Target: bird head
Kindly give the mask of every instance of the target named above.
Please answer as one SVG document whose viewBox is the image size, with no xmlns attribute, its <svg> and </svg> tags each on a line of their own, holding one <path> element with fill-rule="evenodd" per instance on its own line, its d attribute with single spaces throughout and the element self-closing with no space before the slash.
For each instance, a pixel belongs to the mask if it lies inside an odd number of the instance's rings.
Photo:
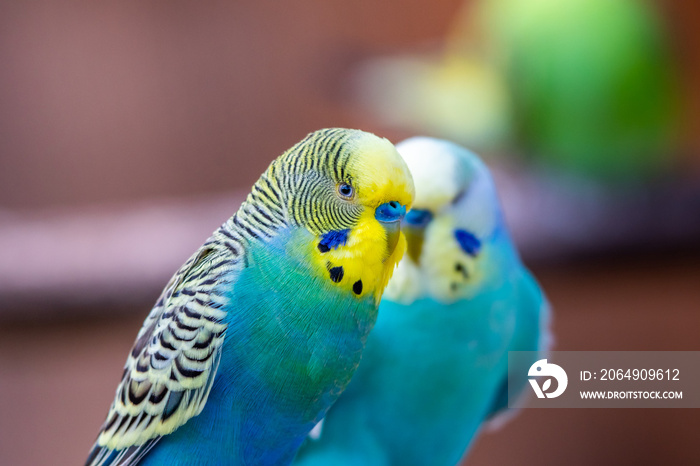
<svg viewBox="0 0 700 466">
<path fill-rule="evenodd" d="M 414 190 L 411 173 L 394 146 L 387 140 L 359 130 L 334 128 L 321 130 L 312 133 L 280 157 L 269 170 L 285 172 L 283 176 L 275 176 L 279 183 L 283 183 L 284 203 L 289 221 L 293 224 L 307 229 L 313 236 L 311 256 L 316 265 L 336 285 L 349 288 L 357 298 L 371 293 L 378 302 L 393 270 L 405 252 L 405 239 L 401 231 L 401 221 L 413 202 Z"/>
<path fill-rule="evenodd" d="M 399 143 L 397 148 L 413 174 L 416 192 L 413 209 L 404 217 L 403 227 L 408 243 L 408 254 L 387 291 L 389 298 L 400 300 L 414 300 L 422 293 L 447 302 L 473 295 L 480 288 L 494 263 L 493 242 L 503 228 L 502 214 L 493 181 L 485 164 L 473 153 L 451 142 L 425 137 L 415 137 Z"/>
</svg>

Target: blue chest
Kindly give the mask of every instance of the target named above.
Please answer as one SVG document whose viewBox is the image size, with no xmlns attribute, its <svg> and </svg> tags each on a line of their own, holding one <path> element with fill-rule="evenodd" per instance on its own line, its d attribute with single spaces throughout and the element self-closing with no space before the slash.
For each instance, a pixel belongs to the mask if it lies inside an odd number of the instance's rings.
<svg viewBox="0 0 700 466">
<path fill-rule="evenodd" d="M 252 246 L 248 252 L 248 266 L 227 285 L 221 285 L 221 292 L 229 295 L 228 326 L 219 366 L 211 393 L 202 413 L 169 435 L 161 439 L 144 463 L 150 465 L 175 464 L 179 465 L 230 464 L 288 464 L 307 434 L 347 385 L 359 362 L 366 338 L 376 319 L 376 308 L 371 298 L 361 299 L 339 292 L 327 275 L 312 271 L 304 257 L 303 241 L 310 240 L 288 232 L 266 246 Z"/>
<path fill-rule="evenodd" d="M 483 294 L 475 299 L 446 305 L 427 299 L 406 306 L 386 301 L 381 304 L 377 324 L 368 341 L 362 363 L 347 393 L 361 401 L 343 411 L 331 413 L 354 419 L 353 409 L 362 412 L 391 464 L 456 464 L 487 413 L 494 393 L 501 383 L 506 372 L 506 351 L 513 334 L 516 309 L 509 294 L 501 290 L 496 294 Z M 386 413 L 382 417 L 372 413 Z"/>
</svg>

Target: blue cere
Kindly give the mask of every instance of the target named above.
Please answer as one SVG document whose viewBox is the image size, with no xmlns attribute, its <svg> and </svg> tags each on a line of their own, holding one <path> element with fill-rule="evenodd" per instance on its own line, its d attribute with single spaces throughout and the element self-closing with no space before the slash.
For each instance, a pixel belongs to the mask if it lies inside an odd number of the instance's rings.
<svg viewBox="0 0 700 466">
<path fill-rule="evenodd" d="M 401 205 L 395 201 L 390 201 L 392 202 L 385 203 L 376 208 L 375 213 L 375 217 L 379 222 L 389 223 L 399 221 L 406 215 L 406 207 Z"/>
<path fill-rule="evenodd" d="M 481 246 L 481 242 L 475 235 L 465 230 L 459 229 L 455 231 L 455 236 L 462 250 L 466 253 L 471 256 L 475 256 L 479 253 Z"/>
<path fill-rule="evenodd" d="M 406 224 L 416 227 L 424 227 L 433 219 L 433 214 L 428 210 L 413 209 L 407 213 L 404 220 Z"/>
</svg>

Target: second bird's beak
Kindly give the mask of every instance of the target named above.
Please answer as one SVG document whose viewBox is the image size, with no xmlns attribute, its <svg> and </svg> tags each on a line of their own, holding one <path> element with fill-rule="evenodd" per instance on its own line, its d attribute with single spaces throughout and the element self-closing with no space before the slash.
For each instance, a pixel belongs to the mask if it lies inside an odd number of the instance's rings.
<svg viewBox="0 0 700 466">
<path fill-rule="evenodd" d="M 422 250 L 424 238 L 424 228 L 418 228 L 410 226 L 405 226 L 404 231 L 407 243 L 407 254 L 415 264 L 419 264 L 419 261 Z"/>
<path fill-rule="evenodd" d="M 385 260 L 393 254 L 400 236 L 401 226 L 401 221 L 406 214 L 406 207 L 395 201 L 392 201 L 378 206 L 375 211 L 375 218 L 378 220 L 385 230 L 387 235 L 387 253 L 384 259 Z"/>
<path fill-rule="evenodd" d="M 406 216 L 404 220 L 404 233 L 406 237 L 407 245 L 407 254 L 415 264 L 419 264 L 419 262 L 423 247 L 425 228 L 432 218 L 431 212 L 427 210 L 412 209 Z"/>
</svg>

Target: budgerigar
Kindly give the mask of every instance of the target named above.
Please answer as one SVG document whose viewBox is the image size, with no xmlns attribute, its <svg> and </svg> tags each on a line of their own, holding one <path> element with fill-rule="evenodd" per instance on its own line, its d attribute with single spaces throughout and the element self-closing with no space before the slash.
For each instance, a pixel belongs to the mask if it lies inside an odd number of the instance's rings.
<svg viewBox="0 0 700 466">
<path fill-rule="evenodd" d="M 391 142 L 358 130 L 328 129 L 312 133 L 270 164 L 235 215 L 222 225 L 172 278 L 146 320 L 129 355 L 116 396 L 86 464 L 91 465 L 272 465 L 289 464 L 302 441 L 346 386 L 357 366 L 367 337 L 375 322 L 381 294 L 407 245 L 399 224 L 414 197 L 411 174 Z"/>
<path fill-rule="evenodd" d="M 368 340 L 361 364 L 347 390 L 329 411 L 321 426 L 320 437 L 306 441 L 295 461 L 297 466 L 346 465 L 421 465 L 437 466 L 458 464 L 485 420 L 507 409 L 508 350 L 539 351 L 546 344 L 548 307 L 539 286 L 521 262 L 506 228 L 492 179 L 485 165 L 472 153 L 452 143 L 429 138 L 413 138 L 396 145 L 413 173 L 416 190 L 415 208 L 406 215 L 403 228 L 408 242 L 408 252 L 391 281 L 380 307 L 378 321 Z M 526 386 L 528 363 L 514 380 L 521 388 Z"/>
</svg>

